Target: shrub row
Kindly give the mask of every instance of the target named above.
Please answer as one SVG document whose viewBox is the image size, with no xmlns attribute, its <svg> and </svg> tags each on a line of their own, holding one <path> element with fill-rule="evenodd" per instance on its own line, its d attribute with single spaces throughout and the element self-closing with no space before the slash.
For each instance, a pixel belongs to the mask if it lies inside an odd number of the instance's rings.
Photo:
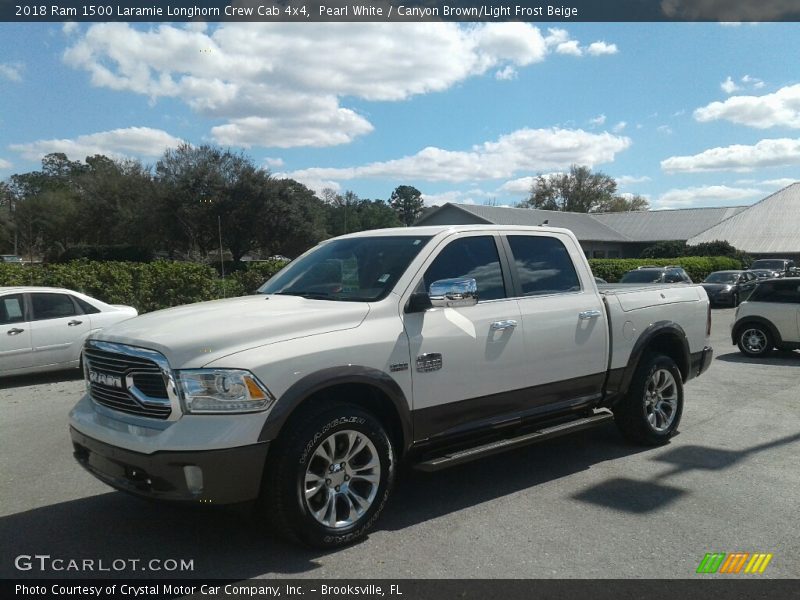
<svg viewBox="0 0 800 600">
<path fill-rule="evenodd" d="M 64 264 L 25 265 L 0 263 L 0 286 L 27 285 L 62 287 L 82 292 L 108 303 L 131 305 L 144 312 L 195 302 L 250 294 L 284 265 L 284 261 L 272 260 L 248 264 L 245 268 L 234 272 L 223 279 L 208 265 L 185 262 L 157 261 L 150 263 L 76 261 Z M 675 259 L 593 259 L 589 261 L 594 275 L 612 283 L 617 282 L 626 271 L 645 265 L 681 265 L 697 283 L 713 271 L 742 268 L 739 261 L 725 257 L 683 257 Z"/>
<path fill-rule="evenodd" d="M 286 263 L 279 261 L 268 261 L 251 264 L 222 280 L 211 266 L 186 262 L 158 261 L 148 263 L 76 261 L 64 264 L 42 264 L 36 265 L 0 264 L 0 286 L 26 285 L 62 287 L 82 292 L 111 304 L 126 304 L 136 307 L 141 313 L 183 304 L 253 293 L 261 284 Z"/>
<path fill-rule="evenodd" d="M 612 283 L 617 283 L 624 273 L 642 266 L 650 265 L 665 266 L 674 265 L 683 267 L 695 283 L 701 281 L 712 271 L 742 269 L 741 261 L 727 257 L 681 257 L 668 259 L 590 259 L 589 262 L 594 275 Z"/>
</svg>

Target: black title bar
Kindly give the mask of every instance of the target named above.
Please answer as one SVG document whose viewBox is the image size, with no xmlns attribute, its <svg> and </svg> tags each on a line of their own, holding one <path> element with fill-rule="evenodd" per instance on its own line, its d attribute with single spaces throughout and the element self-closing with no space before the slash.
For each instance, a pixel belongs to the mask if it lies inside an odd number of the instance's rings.
<svg viewBox="0 0 800 600">
<path fill-rule="evenodd" d="M 105 22 L 109 21 L 172 22 L 206 21 L 211 22 L 405 22 L 438 21 L 498 22 L 507 21 L 544 22 L 668 22 L 717 21 L 721 22 L 800 21 L 800 0 L 566 0 L 562 3 L 554 3 L 520 0 L 368 0 L 360 1 L 328 0 L 323 2 L 312 0 L 105 0 L 87 1 L 63 0 L 0 0 L 0 22 Z"/>
</svg>

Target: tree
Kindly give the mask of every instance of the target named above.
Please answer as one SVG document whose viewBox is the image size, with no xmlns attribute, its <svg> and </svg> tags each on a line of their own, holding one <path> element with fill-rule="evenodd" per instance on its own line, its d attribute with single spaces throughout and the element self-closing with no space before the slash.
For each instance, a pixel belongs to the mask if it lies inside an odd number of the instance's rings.
<svg viewBox="0 0 800 600">
<path fill-rule="evenodd" d="M 424 204 L 420 191 L 416 188 L 412 186 L 403 185 L 397 187 L 392 193 L 389 202 L 389 204 L 396 213 L 400 221 L 407 226 L 411 226 L 420 217 Z"/>
<path fill-rule="evenodd" d="M 235 188 L 239 187 L 236 197 L 242 202 L 242 191 L 241 180 L 255 170 L 251 160 L 239 154 L 208 145 L 195 147 L 184 144 L 174 149 L 169 149 L 157 163 L 155 176 L 158 186 L 161 217 L 167 239 L 177 242 L 178 249 L 191 254 L 198 252 L 205 257 L 210 249 L 218 247 L 219 219 L 231 209 L 230 202 Z M 251 222 L 256 216 L 252 214 L 245 218 Z"/>
<path fill-rule="evenodd" d="M 539 174 L 532 185 L 529 198 L 518 204 L 518 208 L 534 208 L 548 210 L 571 212 L 615 212 L 648 209 L 647 200 L 638 195 L 630 197 L 618 195 L 616 181 L 608 175 L 599 171 L 593 173 L 590 168 L 585 166 L 572 165 L 567 173 L 562 173 L 545 175 Z"/>
<path fill-rule="evenodd" d="M 649 209 L 649 203 L 642 195 L 634 195 L 630 196 L 616 195 L 609 200 L 603 201 L 599 204 L 595 212 L 619 212 L 644 211 Z"/>
<path fill-rule="evenodd" d="M 394 210 L 383 200 L 360 199 L 353 191 L 347 191 L 342 195 L 336 194 L 333 190 L 327 189 L 321 192 L 326 205 L 326 224 L 327 232 L 332 236 L 372 229 L 398 227 L 403 225 Z"/>
</svg>

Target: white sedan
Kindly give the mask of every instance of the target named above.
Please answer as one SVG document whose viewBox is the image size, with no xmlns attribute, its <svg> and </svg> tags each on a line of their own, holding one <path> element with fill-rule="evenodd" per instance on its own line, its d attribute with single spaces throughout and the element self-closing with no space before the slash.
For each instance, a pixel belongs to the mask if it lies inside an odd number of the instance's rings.
<svg viewBox="0 0 800 600">
<path fill-rule="evenodd" d="M 0 377 L 12 375 L 79 367 L 83 343 L 90 334 L 121 321 L 137 316 L 137 309 L 122 305 L 110 305 L 80 293 L 66 289 L 45 287 L 0 287 Z"/>
</svg>

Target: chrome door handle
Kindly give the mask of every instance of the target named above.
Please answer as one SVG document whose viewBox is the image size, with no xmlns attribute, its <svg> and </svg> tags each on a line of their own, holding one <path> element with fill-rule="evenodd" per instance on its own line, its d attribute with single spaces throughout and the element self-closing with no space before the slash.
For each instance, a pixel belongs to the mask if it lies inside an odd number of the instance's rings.
<svg viewBox="0 0 800 600">
<path fill-rule="evenodd" d="M 82 321 L 80 320 L 73 320 L 68 323 L 68 326 L 74 326 L 82 324 Z"/>
<path fill-rule="evenodd" d="M 7 331 L 7 335 L 12 336 L 14 336 L 24 332 L 24 329 L 14 328 L 11 329 Z"/>
<path fill-rule="evenodd" d="M 512 329 L 517 326 L 517 320 L 502 320 L 491 323 L 490 329 L 497 331 L 501 330 Z"/>
<path fill-rule="evenodd" d="M 601 311 L 593 309 L 594 310 L 589 310 L 579 313 L 579 320 L 586 320 L 598 318 L 602 315 Z"/>
</svg>

